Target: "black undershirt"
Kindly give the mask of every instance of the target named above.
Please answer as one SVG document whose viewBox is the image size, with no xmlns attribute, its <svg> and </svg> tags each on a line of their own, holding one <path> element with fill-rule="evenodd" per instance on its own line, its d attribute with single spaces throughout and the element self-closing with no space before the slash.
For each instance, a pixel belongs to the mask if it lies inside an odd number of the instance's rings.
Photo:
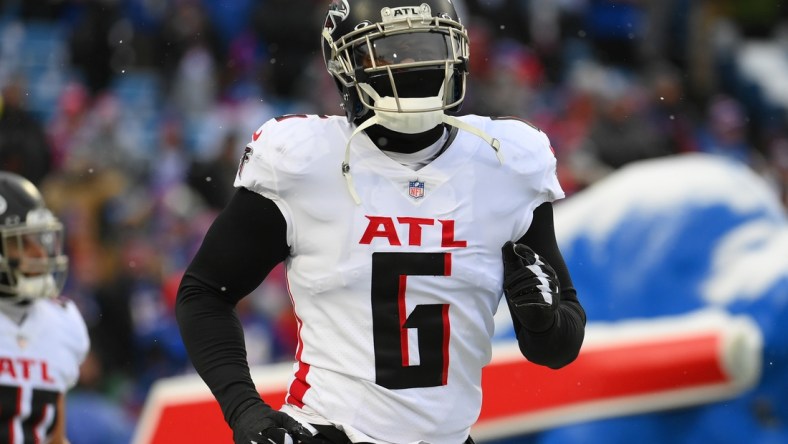
<svg viewBox="0 0 788 444">
<path fill-rule="evenodd" d="M 365 132 L 373 142 L 377 146 L 382 150 L 403 153 L 415 153 L 434 143 L 443 135 L 445 131 L 456 131 L 456 128 L 441 124 L 423 133 L 412 134 L 408 134 L 396 132 L 379 125 L 373 125 L 365 130 Z"/>
<path fill-rule="evenodd" d="M 230 426 L 242 411 L 262 402 L 249 374 L 241 324 L 234 310 L 235 304 L 258 286 L 275 266 L 287 257 L 289 250 L 286 240 L 286 223 L 278 207 L 269 199 L 243 188 L 239 188 L 225 209 L 219 214 L 207 233 L 195 257 L 187 269 L 177 294 L 176 315 L 183 341 L 193 365 L 217 399 Z M 529 333 L 513 316 L 514 327 L 522 352 L 529 360 L 551 367 L 559 367 L 574 360 L 582 342 L 585 322 L 585 316 L 577 300 L 568 271 L 558 248 L 554 235 L 552 205 L 546 202 L 536 209 L 531 227 L 521 240 L 546 259 L 555 269 L 561 283 L 562 304 L 559 308 L 559 319 L 550 330 L 536 334 Z"/>
</svg>

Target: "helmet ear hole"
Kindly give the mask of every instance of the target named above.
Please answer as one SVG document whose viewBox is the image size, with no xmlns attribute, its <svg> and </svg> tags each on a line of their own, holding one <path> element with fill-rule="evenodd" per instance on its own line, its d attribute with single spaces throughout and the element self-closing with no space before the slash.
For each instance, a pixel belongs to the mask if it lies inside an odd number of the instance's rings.
<svg viewBox="0 0 788 444">
<path fill-rule="evenodd" d="M 346 87 L 335 78 L 337 87 L 341 93 L 342 97 L 341 107 L 342 107 L 348 120 L 349 121 L 358 124 L 370 114 L 369 110 L 364 106 L 358 95 L 358 93 L 355 87 Z"/>
</svg>

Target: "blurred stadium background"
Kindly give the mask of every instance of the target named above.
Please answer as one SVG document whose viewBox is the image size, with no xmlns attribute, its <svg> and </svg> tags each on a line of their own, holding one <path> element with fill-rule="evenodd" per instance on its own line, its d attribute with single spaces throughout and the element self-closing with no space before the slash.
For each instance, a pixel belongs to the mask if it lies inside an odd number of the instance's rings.
<svg viewBox="0 0 788 444">
<path fill-rule="evenodd" d="M 667 334 L 710 310 L 755 326 L 757 341 L 734 345 L 754 350 L 757 362 L 725 362 L 723 373 L 734 380 L 741 365 L 752 379 L 736 390 L 690 402 L 657 402 L 630 410 L 592 405 L 546 429 L 513 429 L 509 437 L 486 436 L 518 443 L 719 442 L 788 443 L 788 150 L 788 3 L 776 0 L 457 0 L 472 38 L 472 73 L 464 113 L 522 116 L 550 135 L 568 198 L 556 206 L 557 229 L 587 313 L 593 337 L 610 338 L 624 322 L 656 322 L 653 332 Z M 69 396 L 68 430 L 73 444 L 130 443 L 153 385 L 168 378 L 194 377 L 171 312 L 178 281 L 207 228 L 232 192 L 232 179 L 245 142 L 264 120 L 284 113 L 339 113 L 337 92 L 325 72 L 317 42 L 327 0 L 0 0 L 0 168 L 23 174 L 40 186 L 66 227 L 72 266 L 65 294 L 78 304 L 89 325 L 93 346 L 77 387 Z M 295 330 L 280 269 L 238 307 L 247 333 L 250 362 L 256 367 L 287 362 L 293 355 Z M 505 345 L 509 334 L 503 322 L 496 338 Z M 752 361 L 752 354 L 733 352 Z"/>
</svg>

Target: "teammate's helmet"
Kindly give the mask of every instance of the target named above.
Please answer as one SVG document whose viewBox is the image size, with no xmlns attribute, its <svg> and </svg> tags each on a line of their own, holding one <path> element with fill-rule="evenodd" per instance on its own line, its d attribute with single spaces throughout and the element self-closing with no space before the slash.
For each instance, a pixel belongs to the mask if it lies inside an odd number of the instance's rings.
<svg viewBox="0 0 788 444">
<path fill-rule="evenodd" d="M 68 265 L 67 257 L 63 253 L 63 226 L 46 207 L 42 196 L 34 184 L 21 176 L 7 172 L 0 172 L 0 298 L 23 301 L 39 298 L 50 298 L 58 296 L 64 284 Z"/>
<path fill-rule="evenodd" d="M 394 113 L 420 113 L 459 109 L 465 94 L 465 82 L 468 69 L 469 46 L 467 33 L 450 0 L 331 0 L 322 34 L 323 54 L 328 72 L 334 77 L 342 97 L 342 104 L 349 121 L 354 122 L 368 115 L 370 111 Z"/>
</svg>

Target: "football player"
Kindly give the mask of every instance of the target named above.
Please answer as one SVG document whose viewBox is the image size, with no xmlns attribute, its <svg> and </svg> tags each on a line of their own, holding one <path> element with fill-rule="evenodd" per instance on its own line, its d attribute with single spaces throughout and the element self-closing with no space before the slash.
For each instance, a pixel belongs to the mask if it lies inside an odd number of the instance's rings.
<svg viewBox="0 0 788 444">
<path fill-rule="evenodd" d="M 212 225 L 180 284 L 176 310 L 182 336 L 193 364 L 218 401 L 237 444 L 298 442 L 459 444 L 472 441 L 469 434 L 481 411 L 481 370 L 490 360 L 495 313 L 504 294 L 523 356 L 535 363 L 557 369 L 574 361 L 584 338 L 585 316 L 554 236 L 552 202 L 565 196 L 556 177 L 556 161 L 547 136 L 521 119 L 455 115 L 464 98 L 469 62 L 468 36 L 450 0 L 333 0 L 321 35 L 324 59 L 341 95 L 345 116 L 289 115 L 267 121 L 255 132 L 245 150 L 235 181 L 237 192 Z M 286 264 L 288 287 L 298 325 L 294 370 L 283 407 L 277 411 L 260 398 L 248 370 L 241 327 L 233 309 L 237 301 L 255 289 L 277 263 Z"/>
<path fill-rule="evenodd" d="M 46 442 L 56 444 L 67 443 L 65 428 L 65 396 L 67 391 L 77 383 L 80 366 L 88 352 L 89 340 L 86 325 L 74 303 L 59 297 L 66 277 L 68 261 L 63 252 L 63 226 L 45 206 L 43 198 L 33 183 L 14 173 L 0 171 L 0 442 L 14 444 Z"/>
</svg>

